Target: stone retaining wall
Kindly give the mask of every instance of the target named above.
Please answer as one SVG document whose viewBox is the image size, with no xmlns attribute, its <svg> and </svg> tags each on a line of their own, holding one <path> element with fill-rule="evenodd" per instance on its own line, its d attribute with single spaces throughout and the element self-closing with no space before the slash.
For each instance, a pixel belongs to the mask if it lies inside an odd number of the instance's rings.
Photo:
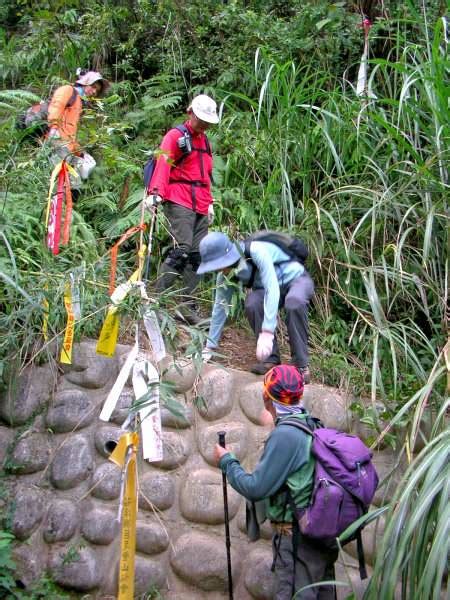
<svg viewBox="0 0 450 600">
<path fill-rule="evenodd" d="M 62 587 L 79 592 L 86 598 L 115 598 L 119 553 L 119 527 L 116 520 L 121 474 L 120 469 L 108 460 L 107 442 L 116 441 L 133 398 L 131 386 L 126 387 L 109 424 L 99 421 L 98 415 L 129 348 L 120 346 L 115 359 L 107 359 L 96 355 L 94 342 L 82 342 L 74 347 L 74 363 L 62 373 L 55 373 L 48 365 L 34 368 L 21 376 L 16 389 L 0 398 L 0 457 L 7 475 L 4 480 L 9 500 L 5 508 L 9 525 L 18 541 L 13 554 L 18 567 L 17 576 L 27 587 L 47 572 Z M 158 589 L 166 600 L 226 599 L 227 573 L 221 472 L 213 464 L 213 449 L 219 430 L 227 430 L 227 443 L 248 469 L 253 469 L 269 430 L 257 424 L 261 408 L 262 378 L 244 372 L 212 366 L 205 367 L 198 381 L 190 363 L 175 365 L 168 363 L 164 378 L 174 383 L 178 401 L 184 406 L 184 417 L 162 409 L 164 457 L 158 464 L 139 461 L 140 494 L 137 529 L 136 594 L 143 599 L 150 589 Z M 262 528 L 262 539 L 255 543 L 248 542 L 245 533 L 245 505 L 242 498 L 228 486 L 234 592 L 236 600 L 269 600 L 272 596 L 270 529 L 266 523 Z M 305 388 L 304 405 L 329 426 L 349 430 L 352 426 L 347 399 L 331 388 L 312 384 Z M 338 568 L 338 580 L 353 581 L 358 596 L 362 588 L 358 581 L 354 549 L 348 548 Z M 396 457 L 384 450 L 375 458 L 382 478 Z M 365 532 L 368 563 L 373 557 L 374 525 Z M 340 597 L 345 597 L 351 590 L 340 587 Z M 379 494 L 375 503 L 383 502 Z"/>
</svg>

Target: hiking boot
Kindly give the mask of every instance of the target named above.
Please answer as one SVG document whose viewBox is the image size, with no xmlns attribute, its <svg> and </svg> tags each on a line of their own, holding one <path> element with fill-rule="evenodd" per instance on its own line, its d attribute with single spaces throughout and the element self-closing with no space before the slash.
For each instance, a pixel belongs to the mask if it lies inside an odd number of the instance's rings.
<svg viewBox="0 0 450 600">
<path fill-rule="evenodd" d="M 179 311 L 177 313 L 176 318 L 190 325 L 194 326 L 198 326 L 204 322 L 204 320 L 195 310 L 190 307 L 186 306 L 181 306 L 183 307 L 179 307 Z"/>
<path fill-rule="evenodd" d="M 258 362 L 251 366 L 249 370 L 253 373 L 259 375 L 263 375 L 266 373 L 275 366 L 281 363 L 265 362 Z"/>
</svg>

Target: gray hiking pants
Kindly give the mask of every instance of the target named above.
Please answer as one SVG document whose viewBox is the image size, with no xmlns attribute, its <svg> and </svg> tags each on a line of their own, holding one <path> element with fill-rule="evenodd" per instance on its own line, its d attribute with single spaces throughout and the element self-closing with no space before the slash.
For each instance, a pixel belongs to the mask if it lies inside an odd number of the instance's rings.
<svg viewBox="0 0 450 600">
<path fill-rule="evenodd" d="M 200 263 L 199 245 L 201 240 L 208 234 L 208 217 L 183 206 L 168 201 L 163 204 L 164 213 L 168 223 L 169 232 L 173 237 L 172 247 L 160 269 L 160 275 L 157 286 L 158 291 L 163 291 L 173 284 L 178 275 L 182 275 L 184 286 L 185 295 L 190 295 L 198 284 L 199 278 L 196 271 Z"/>
<path fill-rule="evenodd" d="M 308 366 L 308 336 L 309 332 L 308 319 L 308 304 L 314 293 L 314 284 L 309 274 L 305 270 L 302 275 L 293 280 L 289 284 L 280 287 L 280 308 L 284 307 L 286 315 L 286 323 L 288 332 L 292 363 L 301 368 Z M 264 318 L 264 288 L 252 289 L 247 296 L 245 304 L 245 312 L 249 322 L 256 336 L 261 332 L 262 325 Z M 279 364 L 281 359 L 277 340 L 275 335 L 272 353 L 265 362 Z"/>
<path fill-rule="evenodd" d="M 312 542 L 300 534 L 295 565 L 295 600 L 336 600 L 336 587 L 331 585 L 318 586 L 299 592 L 300 588 L 322 581 L 331 581 L 335 580 L 334 564 L 338 556 L 338 550 L 333 550 L 323 547 Z M 291 600 L 293 593 L 294 563 L 292 537 L 276 533 L 273 538 L 272 543 L 274 558 L 278 549 L 275 566 L 275 575 L 276 583 L 274 600 Z"/>
</svg>

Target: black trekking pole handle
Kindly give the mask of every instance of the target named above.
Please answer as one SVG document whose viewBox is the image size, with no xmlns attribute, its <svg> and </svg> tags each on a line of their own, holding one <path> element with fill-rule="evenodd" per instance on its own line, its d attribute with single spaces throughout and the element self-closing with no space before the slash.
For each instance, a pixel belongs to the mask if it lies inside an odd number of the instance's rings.
<svg viewBox="0 0 450 600">
<path fill-rule="evenodd" d="M 223 493 L 224 501 L 225 530 L 226 544 L 227 557 L 228 579 L 228 583 L 229 599 L 233 600 L 232 570 L 231 565 L 231 545 L 230 541 L 229 520 L 226 475 L 222 472 Z M 225 448 L 225 436 L 227 432 L 223 431 L 218 432 L 219 444 L 221 447 Z"/>
</svg>

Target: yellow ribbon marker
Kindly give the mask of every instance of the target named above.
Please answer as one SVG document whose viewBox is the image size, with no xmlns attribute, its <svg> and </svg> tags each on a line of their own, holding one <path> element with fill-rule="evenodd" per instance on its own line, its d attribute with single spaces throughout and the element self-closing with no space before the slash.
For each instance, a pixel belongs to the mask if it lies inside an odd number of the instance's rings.
<svg viewBox="0 0 450 600">
<path fill-rule="evenodd" d="M 96 349 L 96 353 L 110 358 L 114 356 L 118 338 L 120 318 L 116 306 L 110 306 L 103 324 L 97 344 Z"/>
<path fill-rule="evenodd" d="M 43 301 L 43 306 L 44 310 L 43 314 L 42 331 L 43 337 L 45 342 L 49 341 L 48 340 L 48 329 L 49 307 L 49 303 L 46 297 Z"/>
<path fill-rule="evenodd" d="M 121 436 L 115 449 L 109 458 L 113 462 L 122 468 L 122 473 L 125 489 L 123 495 L 123 502 L 121 516 L 121 548 L 118 591 L 118 600 L 134 600 L 134 584 L 136 537 L 137 502 L 137 485 L 136 454 L 140 436 L 135 432 L 129 432 Z"/>
<path fill-rule="evenodd" d="M 96 349 L 96 353 L 110 358 L 114 356 L 118 338 L 120 317 L 117 312 L 119 304 L 125 299 L 132 287 L 132 284 L 138 281 L 140 278 L 139 268 L 130 277 L 127 282 L 120 285 L 116 288 L 111 296 L 113 304 L 109 306 L 105 320 L 102 327 Z"/>
<path fill-rule="evenodd" d="M 74 335 L 74 328 L 75 318 L 72 307 L 71 287 L 69 282 L 65 284 L 64 303 L 67 314 L 67 321 L 63 345 L 61 351 L 60 362 L 64 364 L 72 364 L 72 351 Z"/>
</svg>

